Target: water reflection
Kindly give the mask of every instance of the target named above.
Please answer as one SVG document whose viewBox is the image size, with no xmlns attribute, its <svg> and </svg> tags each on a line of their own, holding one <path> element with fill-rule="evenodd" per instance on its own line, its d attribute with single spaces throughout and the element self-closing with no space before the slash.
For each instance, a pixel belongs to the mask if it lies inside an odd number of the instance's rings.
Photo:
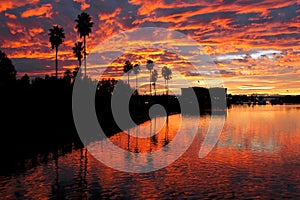
<svg viewBox="0 0 300 200">
<path fill-rule="evenodd" d="M 153 198 L 166 198 L 223 199 L 227 198 L 238 199 L 252 199 L 256 198 L 273 199 L 291 198 L 300 199 L 300 127 L 299 122 L 300 106 L 274 106 L 250 107 L 246 106 L 236 106 L 228 110 L 225 126 L 217 144 L 211 152 L 203 159 L 198 159 L 198 153 L 207 131 L 211 116 L 203 116 L 199 121 L 199 129 L 192 145 L 177 161 L 165 168 L 154 172 L 142 174 L 135 174 L 116 171 L 100 163 L 83 148 L 66 152 L 60 150 L 47 156 L 42 156 L 27 162 L 37 162 L 37 166 L 21 173 L 0 175 L 0 196 L 4 199 L 49 199 L 101 199 L 132 198 L 136 199 Z M 159 117 L 151 122 L 147 122 L 140 126 L 145 126 L 152 123 L 150 132 L 160 131 L 155 138 L 139 138 L 141 127 L 130 129 L 130 137 L 125 133 L 119 133 L 110 138 L 113 143 L 125 150 L 129 149 L 131 153 L 124 154 L 112 159 L 123 160 L 125 164 L 137 161 L 138 152 L 155 152 L 164 147 L 167 140 L 171 144 L 179 127 L 180 115 L 171 115 L 167 121 Z M 100 154 L 109 150 L 101 148 L 101 144 L 109 141 L 99 141 L 96 146 Z M 144 161 L 154 165 L 158 164 L 149 155 Z M 184 129 L 188 130 L 189 123 L 185 123 Z M 157 127 L 166 122 L 161 130 Z M 163 149 L 167 152 L 171 149 Z M 46 159 L 47 162 L 39 162 Z"/>
<path fill-rule="evenodd" d="M 162 148 L 170 142 L 175 136 L 179 128 L 181 119 L 180 115 L 174 115 L 170 116 L 167 116 L 166 119 L 163 117 L 155 117 L 150 123 L 149 121 L 131 129 L 126 132 L 122 132 L 110 137 L 110 141 L 121 148 L 129 151 L 135 153 L 140 153 L 153 152 L 158 150 Z M 149 127 L 148 134 L 149 138 L 141 138 L 139 137 L 141 130 L 143 126 Z M 100 146 L 104 146 L 105 143 L 109 141 L 103 140 L 90 145 L 100 144 Z M 170 127 L 169 122 L 171 117 L 172 123 Z M 162 128 L 159 130 L 160 127 L 164 127 Z"/>
</svg>

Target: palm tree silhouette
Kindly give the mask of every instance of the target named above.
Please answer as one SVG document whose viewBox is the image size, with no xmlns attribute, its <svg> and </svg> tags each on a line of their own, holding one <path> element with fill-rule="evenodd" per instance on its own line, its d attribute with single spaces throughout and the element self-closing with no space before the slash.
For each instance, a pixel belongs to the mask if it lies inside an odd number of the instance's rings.
<svg viewBox="0 0 300 200">
<path fill-rule="evenodd" d="M 150 96 L 152 94 L 151 81 L 152 70 L 154 66 L 154 62 L 151 60 L 147 60 L 146 68 L 150 71 L 150 78 L 149 82 L 150 88 Z"/>
<path fill-rule="evenodd" d="M 81 61 L 83 57 L 84 50 L 83 43 L 81 42 L 76 42 L 73 48 L 72 48 L 74 56 L 76 57 L 79 63 L 79 68 L 81 67 L 82 61 Z"/>
<path fill-rule="evenodd" d="M 128 80 L 127 82 L 128 84 L 130 87 L 129 80 L 129 75 L 131 71 L 129 70 L 132 70 L 132 65 L 130 61 L 128 60 L 127 59 L 123 68 L 123 70 L 126 74 L 127 72 Z"/>
<path fill-rule="evenodd" d="M 49 29 L 49 31 L 48 35 L 50 36 L 49 39 L 49 40 L 51 44 L 52 49 L 54 49 L 55 47 L 56 53 L 56 63 L 55 67 L 56 73 L 56 78 L 58 78 L 58 48 L 63 42 L 63 38 L 64 40 L 65 36 L 63 28 L 62 28 L 57 25 L 56 25 L 52 27 L 54 28 Z"/>
<path fill-rule="evenodd" d="M 168 95 L 168 89 L 169 91 L 168 86 L 168 82 L 172 77 L 171 78 L 172 73 L 171 69 L 166 66 L 165 65 L 162 69 L 162 76 L 164 77 L 165 81 L 166 94 Z"/>
<path fill-rule="evenodd" d="M 76 20 L 74 21 L 78 23 L 77 24 L 75 28 L 76 28 L 78 33 L 80 34 L 80 38 L 84 37 L 84 52 L 85 68 L 84 75 L 86 78 L 86 58 L 87 54 L 86 49 L 86 36 L 90 36 L 89 35 L 92 31 L 91 29 L 94 23 L 93 24 L 92 19 L 88 13 L 83 12 L 79 15 L 78 15 Z"/>
<path fill-rule="evenodd" d="M 136 76 L 136 91 L 138 87 L 138 80 L 137 75 L 139 74 L 140 70 L 140 68 L 138 64 L 135 64 L 133 68 L 133 71 Z"/>
<path fill-rule="evenodd" d="M 156 82 L 158 77 L 158 73 L 157 70 L 154 69 L 152 72 L 151 77 L 151 81 L 153 84 L 155 95 L 156 97 Z"/>
</svg>

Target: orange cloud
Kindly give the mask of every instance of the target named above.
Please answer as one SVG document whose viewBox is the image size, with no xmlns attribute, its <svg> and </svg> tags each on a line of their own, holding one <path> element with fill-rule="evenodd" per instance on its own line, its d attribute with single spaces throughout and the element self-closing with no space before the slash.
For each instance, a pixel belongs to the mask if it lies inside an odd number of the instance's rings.
<svg viewBox="0 0 300 200">
<path fill-rule="evenodd" d="M 22 18 L 26 18 L 34 16 L 42 17 L 51 18 L 53 13 L 52 12 L 52 5 L 50 4 L 44 4 L 39 7 L 31 9 L 24 11 L 21 15 Z"/>
<path fill-rule="evenodd" d="M 11 0 L 7 1 L 2 1 L 0 4 L 0 13 L 9 9 L 11 9 L 24 6 L 28 4 L 35 4 L 39 2 L 39 0 L 21 0 L 23 1 L 15 0 Z"/>
<path fill-rule="evenodd" d="M 98 16 L 99 20 L 103 20 L 105 21 L 110 20 L 114 20 L 115 17 L 120 14 L 122 10 L 120 9 L 122 8 L 116 8 L 114 12 L 110 13 L 100 13 Z"/>
<path fill-rule="evenodd" d="M 14 34 L 21 33 L 25 30 L 25 27 L 22 26 L 15 23 L 9 22 L 6 23 L 10 30 L 11 34 L 16 35 Z"/>
<path fill-rule="evenodd" d="M 33 37 L 40 33 L 44 32 L 45 31 L 41 28 L 33 28 L 29 30 L 29 33 L 31 37 Z"/>
<path fill-rule="evenodd" d="M 5 16 L 11 19 L 17 19 L 17 16 L 13 14 L 7 13 L 6 11 Z"/>
<path fill-rule="evenodd" d="M 88 8 L 90 8 L 90 4 L 86 3 L 86 0 L 73 0 L 74 2 L 81 3 L 81 9 L 82 11 Z"/>
</svg>

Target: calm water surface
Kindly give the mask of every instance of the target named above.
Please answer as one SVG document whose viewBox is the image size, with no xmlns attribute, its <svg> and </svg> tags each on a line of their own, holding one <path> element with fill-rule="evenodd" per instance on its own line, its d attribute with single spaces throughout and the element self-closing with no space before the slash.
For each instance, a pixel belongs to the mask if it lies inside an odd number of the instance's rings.
<svg viewBox="0 0 300 200">
<path fill-rule="evenodd" d="M 202 116 L 199 120 L 199 130 L 190 148 L 176 161 L 166 168 L 153 172 L 141 174 L 128 173 L 117 171 L 106 166 L 98 161 L 84 149 L 73 150 L 65 154 L 58 152 L 47 155 L 41 155 L 35 159 L 37 166 L 25 170 L 21 169 L 15 173 L 0 176 L 0 199 L 55 199 L 59 198 L 66 199 L 96 199 L 105 198 L 118 199 L 122 198 L 133 199 L 156 198 L 163 199 L 184 198 L 209 199 L 246 199 L 261 198 L 265 199 L 300 198 L 300 105 L 266 106 L 250 107 L 246 106 L 235 106 L 227 111 L 225 126 L 217 144 L 207 157 L 202 159 L 198 158 L 199 149 L 205 137 L 210 120 L 210 115 Z M 124 149 L 134 152 L 133 156 L 121 155 L 115 159 L 127 162 L 136 162 L 138 153 L 156 151 L 172 141 L 179 126 L 180 115 L 171 115 L 167 126 L 162 126 L 164 119 L 159 117 L 151 123 L 151 131 L 157 131 L 161 129 L 157 135 L 151 138 L 138 139 L 133 136 L 129 137 L 124 133 L 117 134 L 110 138 L 112 142 Z M 106 150 L 100 147 L 109 141 L 98 141 L 94 148 L 98 148 L 100 153 Z M 137 127 L 130 130 L 134 135 L 139 136 L 142 127 Z M 189 124 L 185 122 L 184 126 L 188 134 Z M 32 160 L 28 160 L 26 164 L 31 165 Z M 55 157 L 56 153 L 62 156 Z M 143 126 L 150 122 L 146 122 Z"/>
</svg>

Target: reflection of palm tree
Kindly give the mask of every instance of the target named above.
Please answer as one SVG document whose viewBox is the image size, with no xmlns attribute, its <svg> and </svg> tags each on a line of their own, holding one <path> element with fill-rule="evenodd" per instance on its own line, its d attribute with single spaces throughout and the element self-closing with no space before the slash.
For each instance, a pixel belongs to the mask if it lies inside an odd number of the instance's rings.
<svg viewBox="0 0 300 200">
<path fill-rule="evenodd" d="M 76 57 L 79 63 L 79 69 L 81 66 L 82 61 L 81 61 L 83 57 L 84 50 L 83 43 L 81 42 L 76 42 L 74 47 L 72 48 L 74 56 Z"/>
<path fill-rule="evenodd" d="M 146 68 L 150 71 L 150 78 L 149 82 L 150 86 L 150 96 L 152 94 L 151 81 L 152 70 L 154 66 L 154 62 L 151 60 L 147 60 Z"/>
<path fill-rule="evenodd" d="M 128 59 L 125 63 L 125 64 L 123 68 L 124 73 L 127 73 L 128 77 L 128 84 L 130 87 L 129 79 L 130 73 L 133 67 L 130 61 Z"/>
<path fill-rule="evenodd" d="M 85 188 L 86 190 L 87 188 L 87 181 L 88 167 L 87 169 L 88 161 L 88 151 L 86 147 L 85 150 L 85 158 L 84 167 L 83 180 Z M 86 197 L 86 193 L 84 193 L 84 197 L 85 197 L 84 199 L 88 198 Z"/>
<path fill-rule="evenodd" d="M 88 14 L 84 12 L 79 15 L 78 15 L 76 20 L 74 21 L 78 23 L 77 24 L 75 28 L 76 28 L 78 33 L 80 34 L 80 38 L 84 37 L 84 51 L 85 69 L 85 78 L 86 76 L 86 58 L 87 54 L 86 49 L 86 36 L 90 36 L 89 35 L 92 31 L 91 29 L 94 23 L 93 24 L 92 19 L 89 14 Z"/>
<path fill-rule="evenodd" d="M 156 132 L 156 117 L 154 117 L 154 130 L 155 136 L 154 134 L 151 138 L 153 144 L 156 145 L 157 145 L 158 142 Z"/>
<path fill-rule="evenodd" d="M 158 72 L 154 69 L 151 75 L 151 82 L 152 82 L 154 87 L 155 95 L 156 97 L 156 83 L 158 76 Z"/>
<path fill-rule="evenodd" d="M 56 78 L 58 78 L 58 47 L 63 43 L 63 39 L 65 38 L 64 30 L 57 25 L 55 26 L 52 27 L 54 28 L 49 29 L 49 31 L 48 35 L 50 36 L 49 39 L 49 40 L 51 44 L 52 49 L 56 48 L 55 49 L 56 53 L 56 59 L 55 64 L 56 62 L 55 68 L 56 74 Z"/>
<path fill-rule="evenodd" d="M 74 186 L 78 188 L 78 191 L 80 199 L 87 199 L 87 195 L 85 191 L 86 191 L 87 187 L 87 169 L 88 159 L 87 148 L 84 148 L 84 147 L 80 149 L 79 166 L 79 175 L 78 173 L 79 180 L 74 183 L 78 184 L 77 183 L 79 184 Z"/>
<path fill-rule="evenodd" d="M 136 91 L 138 87 L 138 80 L 137 75 L 139 74 L 140 68 L 138 64 L 135 64 L 133 68 L 134 73 L 136 76 Z"/>
<path fill-rule="evenodd" d="M 150 141 L 149 146 L 150 144 L 150 148 L 149 149 L 151 153 L 152 151 L 152 147 L 151 146 L 152 140 L 151 142 L 152 128 L 152 121 L 150 118 L 150 138 L 149 136 Z"/>
<path fill-rule="evenodd" d="M 130 151 L 130 130 L 128 127 L 127 132 L 127 148 L 129 154 Z"/>
<path fill-rule="evenodd" d="M 135 153 L 139 153 L 138 144 L 138 137 L 140 129 L 140 126 L 137 126 L 136 131 L 136 145 L 134 151 Z"/>
<path fill-rule="evenodd" d="M 60 196 L 60 191 L 59 176 L 59 167 L 58 158 L 59 160 L 58 150 L 54 152 L 55 164 L 55 186 L 56 198 L 59 198 Z"/>
<path fill-rule="evenodd" d="M 171 69 L 166 66 L 165 65 L 162 69 L 162 76 L 163 76 L 165 80 L 166 93 L 168 96 L 168 89 L 169 91 L 168 86 L 168 82 L 172 77 L 171 78 L 172 73 Z"/>
<path fill-rule="evenodd" d="M 166 124 L 165 137 L 164 142 L 164 146 L 168 144 L 169 144 L 170 140 L 169 142 L 168 132 L 169 134 L 169 117 L 167 114 Z"/>
<path fill-rule="evenodd" d="M 79 164 L 79 171 L 78 178 L 79 176 L 78 185 L 75 185 L 75 187 L 78 187 L 78 191 L 80 196 L 82 195 L 83 191 L 82 191 L 84 183 L 84 174 L 83 176 L 84 172 L 84 155 L 83 150 L 84 152 L 84 147 L 80 149 Z M 74 183 L 77 184 L 77 181 Z"/>
</svg>

